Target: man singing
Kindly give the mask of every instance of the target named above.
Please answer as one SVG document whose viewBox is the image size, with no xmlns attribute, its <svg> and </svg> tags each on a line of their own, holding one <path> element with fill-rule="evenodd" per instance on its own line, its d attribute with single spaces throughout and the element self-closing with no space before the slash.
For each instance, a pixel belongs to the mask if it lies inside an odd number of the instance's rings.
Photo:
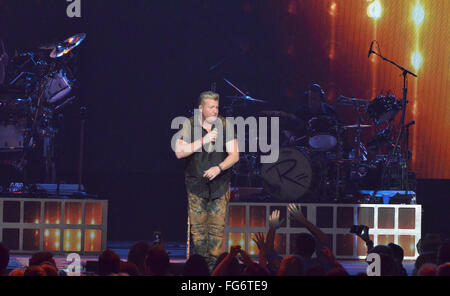
<svg viewBox="0 0 450 296">
<path fill-rule="evenodd" d="M 191 226 L 191 231 L 194 247 L 193 253 L 204 256 L 211 270 L 222 250 L 222 244 L 224 235 L 225 215 L 230 194 L 230 168 L 239 160 L 238 143 L 234 133 L 234 127 L 223 118 L 219 116 L 219 94 L 207 90 L 199 95 L 199 112 L 184 123 L 180 132 L 180 138 L 176 144 L 176 157 L 180 159 L 185 158 L 185 183 L 188 196 L 188 213 Z"/>
</svg>

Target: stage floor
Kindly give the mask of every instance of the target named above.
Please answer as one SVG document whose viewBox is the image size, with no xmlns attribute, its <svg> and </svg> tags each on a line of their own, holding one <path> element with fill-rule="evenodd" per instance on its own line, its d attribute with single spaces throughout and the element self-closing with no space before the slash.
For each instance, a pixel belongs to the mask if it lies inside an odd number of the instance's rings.
<svg viewBox="0 0 450 296">
<path fill-rule="evenodd" d="M 186 247 L 185 243 L 170 242 L 165 244 L 170 257 L 170 262 L 174 264 L 183 264 L 186 260 Z M 123 241 L 110 241 L 108 244 L 108 248 L 116 252 L 122 260 L 126 261 L 130 247 L 137 242 Z M 363 260 L 338 260 L 351 275 L 355 275 L 361 272 L 365 272 L 367 265 Z M 8 269 L 11 270 L 17 268 L 21 268 L 28 265 L 28 259 L 32 256 L 28 255 L 11 254 Z M 54 256 L 55 260 L 59 269 L 66 269 L 67 267 L 66 257 L 62 256 Z M 414 261 L 404 261 L 403 265 L 409 275 L 412 275 L 414 267 Z M 81 261 L 83 265 L 88 261 L 97 261 L 99 256 L 81 256 Z"/>
</svg>

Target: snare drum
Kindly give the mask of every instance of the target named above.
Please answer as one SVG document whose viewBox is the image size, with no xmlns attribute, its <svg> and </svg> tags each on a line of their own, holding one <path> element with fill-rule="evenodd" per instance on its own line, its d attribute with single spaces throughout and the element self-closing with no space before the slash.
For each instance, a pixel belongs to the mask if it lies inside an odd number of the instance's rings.
<svg viewBox="0 0 450 296">
<path fill-rule="evenodd" d="M 337 144 L 337 122 L 332 119 L 324 117 L 315 117 L 308 121 L 308 143 L 311 148 L 315 150 L 322 151 L 328 151 L 334 148 Z"/>
</svg>

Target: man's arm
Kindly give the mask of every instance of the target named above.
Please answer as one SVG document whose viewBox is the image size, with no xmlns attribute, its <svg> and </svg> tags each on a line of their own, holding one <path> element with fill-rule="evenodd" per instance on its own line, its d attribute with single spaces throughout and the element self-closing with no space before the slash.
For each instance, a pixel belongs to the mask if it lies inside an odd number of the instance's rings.
<svg viewBox="0 0 450 296">
<path fill-rule="evenodd" d="M 189 138 L 188 132 L 189 133 L 188 129 L 185 125 L 181 131 L 182 138 L 177 140 L 175 148 L 175 154 L 178 160 L 179 159 L 185 158 L 191 155 L 195 152 L 201 150 L 203 145 L 216 141 L 217 133 L 215 130 L 211 131 L 202 138 L 204 139 L 199 139 L 191 143 L 188 143 L 182 139 L 184 138 Z"/>
<path fill-rule="evenodd" d="M 226 148 L 228 155 L 219 165 L 222 171 L 226 170 L 230 168 L 236 163 L 239 161 L 238 143 L 237 139 L 234 139 L 226 143 Z"/>
<path fill-rule="evenodd" d="M 191 143 L 187 143 L 181 139 L 179 139 L 176 144 L 176 149 L 175 154 L 178 160 L 179 159 L 186 158 L 195 152 L 200 150 L 202 146 L 202 139 L 200 139 Z"/>
<path fill-rule="evenodd" d="M 294 204 L 290 204 L 288 208 L 289 214 L 303 226 L 317 239 L 319 244 L 322 244 L 326 242 L 326 237 L 324 233 L 316 226 L 308 221 L 304 216 L 301 211 L 301 208 L 298 207 Z"/>
<path fill-rule="evenodd" d="M 239 161 L 239 157 L 238 144 L 237 139 L 233 139 L 233 140 L 227 142 L 226 145 L 226 149 L 228 153 L 228 156 L 224 159 L 225 160 L 216 166 L 214 166 L 209 169 L 205 171 L 203 177 L 205 177 L 211 180 L 218 176 L 221 172 L 226 170 L 230 168 L 236 163 Z"/>
</svg>

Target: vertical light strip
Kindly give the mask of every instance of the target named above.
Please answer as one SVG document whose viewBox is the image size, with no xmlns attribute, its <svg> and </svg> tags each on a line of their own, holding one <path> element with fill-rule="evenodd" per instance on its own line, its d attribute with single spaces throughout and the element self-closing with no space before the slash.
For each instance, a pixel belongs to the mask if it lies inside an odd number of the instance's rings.
<svg viewBox="0 0 450 296">
<path fill-rule="evenodd" d="M 328 97 L 330 98 L 334 98 L 335 88 L 334 90 L 335 83 L 334 68 L 336 53 L 336 21 L 337 9 L 338 9 L 336 1 L 332 1 L 329 8 L 330 22 L 330 39 L 329 43 L 330 45 L 328 57 L 329 57 L 329 66 L 330 80 L 328 92 Z"/>
<path fill-rule="evenodd" d="M 425 17 L 425 12 L 420 2 L 420 0 L 416 0 L 411 12 L 412 19 L 415 26 L 415 48 L 411 56 L 411 63 L 415 72 L 417 73 L 423 64 L 423 60 L 422 55 L 420 52 L 420 29 Z M 417 111 L 418 104 L 417 101 L 418 87 L 418 83 L 419 79 L 414 79 L 414 90 L 412 100 L 412 113 L 413 119 L 417 119 L 418 112 Z M 416 167 L 416 163 L 417 139 L 418 131 L 413 131 L 412 148 L 413 153 L 412 158 L 412 167 Z"/>
<path fill-rule="evenodd" d="M 367 8 L 367 14 L 373 21 L 373 37 L 372 41 L 377 39 L 377 23 L 378 19 L 382 16 L 382 6 L 380 0 L 375 0 L 373 1 L 369 1 L 370 3 Z M 371 98 L 375 98 L 377 94 L 377 65 L 378 63 L 375 55 L 372 55 L 370 61 L 372 64 L 372 71 Z"/>
</svg>

